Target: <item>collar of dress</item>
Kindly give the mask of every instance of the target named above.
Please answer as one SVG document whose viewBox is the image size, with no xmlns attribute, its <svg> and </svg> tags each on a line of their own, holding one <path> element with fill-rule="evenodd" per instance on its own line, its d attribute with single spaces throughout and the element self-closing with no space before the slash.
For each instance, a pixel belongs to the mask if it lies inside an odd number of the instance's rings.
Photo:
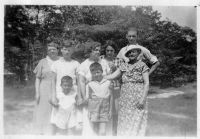
<svg viewBox="0 0 200 139">
<path fill-rule="evenodd" d="M 100 82 L 96 81 L 91 81 L 99 84 L 102 84 L 108 80 L 103 78 Z"/>
</svg>

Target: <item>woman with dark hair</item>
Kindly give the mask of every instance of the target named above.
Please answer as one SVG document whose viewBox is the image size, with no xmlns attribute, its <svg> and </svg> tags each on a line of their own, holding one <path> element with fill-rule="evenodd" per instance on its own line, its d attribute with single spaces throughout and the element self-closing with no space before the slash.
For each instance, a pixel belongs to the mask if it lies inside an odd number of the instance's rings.
<svg viewBox="0 0 200 139">
<path fill-rule="evenodd" d="M 78 70 L 79 80 L 79 85 L 78 83 L 80 94 L 78 98 L 82 100 L 80 101 L 84 106 L 83 107 L 83 128 L 82 135 L 95 135 L 95 134 L 91 126 L 91 124 L 88 117 L 88 109 L 86 104 L 85 106 L 84 103 L 86 103 L 88 98 L 86 94 L 86 84 L 90 81 L 92 80 L 92 76 L 89 68 L 92 63 L 97 62 L 101 64 L 103 71 L 103 75 L 107 75 L 108 74 L 110 69 L 106 61 L 105 60 L 100 58 L 101 44 L 97 42 L 96 42 L 88 49 L 87 50 L 88 58 L 83 62 L 81 64 Z"/>
<path fill-rule="evenodd" d="M 56 61 L 59 59 L 58 54 L 58 46 L 56 43 L 52 42 L 47 44 L 47 54 L 46 58 L 41 59 L 36 67 L 33 72 L 34 72 L 36 77 L 35 84 L 35 95 L 36 109 L 34 118 L 36 126 L 37 134 L 50 134 L 51 132 L 51 128 L 50 119 L 51 115 L 52 107 L 49 102 L 50 99 L 52 94 L 52 78 L 53 76 L 51 70 L 51 65 Z"/>
<path fill-rule="evenodd" d="M 118 108 L 118 104 L 117 106 L 119 96 L 120 94 L 120 85 L 119 80 L 113 80 L 112 83 L 112 93 L 111 93 L 113 97 L 113 103 L 114 101 L 112 113 L 112 118 L 111 122 L 110 127 L 108 127 L 111 132 L 110 134 L 115 135 L 117 134 L 117 125 L 118 113 L 117 115 Z M 109 40 L 108 40 L 104 46 L 105 51 L 104 54 L 106 54 L 100 57 L 105 60 L 108 64 L 110 69 L 109 73 L 111 74 L 112 73 L 116 70 L 118 65 L 116 63 L 116 55 L 117 49 L 116 45 L 113 41 Z"/>
</svg>

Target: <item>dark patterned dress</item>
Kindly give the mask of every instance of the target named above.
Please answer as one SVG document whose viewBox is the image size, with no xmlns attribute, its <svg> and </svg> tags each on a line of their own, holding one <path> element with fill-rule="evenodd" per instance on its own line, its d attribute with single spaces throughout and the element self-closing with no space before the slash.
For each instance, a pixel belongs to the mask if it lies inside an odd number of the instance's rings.
<svg viewBox="0 0 200 139">
<path fill-rule="evenodd" d="M 147 122 L 147 104 L 145 104 L 145 108 L 143 110 L 139 110 L 136 106 L 136 105 L 143 95 L 144 91 L 144 82 L 143 78 L 142 73 L 146 71 L 150 69 L 148 67 L 144 62 L 140 61 L 139 61 L 132 65 L 127 63 L 122 63 L 120 67 L 119 68 L 122 72 L 122 83 L 119 101 L 118 123 L 117 134 L 117 135 L 124 136 L 128 135 L 129 137 L 130 135 L 137 136 L 144 136 Z"/>
</svg>

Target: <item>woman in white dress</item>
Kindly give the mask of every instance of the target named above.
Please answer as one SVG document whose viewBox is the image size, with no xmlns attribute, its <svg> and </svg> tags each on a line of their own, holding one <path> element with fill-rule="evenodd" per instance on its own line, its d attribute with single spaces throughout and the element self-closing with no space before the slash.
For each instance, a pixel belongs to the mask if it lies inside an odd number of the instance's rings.
<svg viewBox="0 0 200 139">
<path fill-rule="evenodd" d="M 52 98 L 51 102 L 52 104 L 56 104 L 61 100 L 63 96 L 62 89 L 60 85 L 61 85 L 61 78 L 64 76 L 70 76 L 73 80 L 73 87 L 76 93 L 77 93 L 77 74 L 77 70 L 80 64 L 75 60 L 71 59 L 71 56 L 73 51 L 73 47 L 71 47 L 71 45 L 66 43 L 62 48 L 61 50 L 63 58 L 62 56 L 59 60 L 52 64 L 51 69 L 51 70 L 54 74 L 54 76 L 52 86 Z M 56 120 L 56 118 L 55 116 L 57 112 L 56 108 L 53 107 L 51 118 L 51 123 L 54 124 Z M 56 127 L 55 127 L 52 134 L 56 134 Z"/>
</svg>

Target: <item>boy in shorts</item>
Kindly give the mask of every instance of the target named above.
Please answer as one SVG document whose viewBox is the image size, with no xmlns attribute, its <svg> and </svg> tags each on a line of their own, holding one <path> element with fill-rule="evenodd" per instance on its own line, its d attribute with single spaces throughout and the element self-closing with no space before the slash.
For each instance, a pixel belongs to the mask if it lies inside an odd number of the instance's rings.
<svg viewBox="0 0 200 139">
<path fill-rule="evenodd" d="M 88 113 L 89 119 L 92 125 L 92 127 L 95 133 L 102 136 L 106 135 L 106 130 L 107 124 L 109 121 L 111 117 L 112 113 L 112 95 L 110 92 L 110 84 L 111 82 L 109 80 L 103 79 L 103 73 L 102 66 L 98 63 L 96 62 L 90 65 L 90 71 L 92 75 L 92 81 L 89 82 L 86 87 L 86 94 L 88 97 Z"/>
</svg>

